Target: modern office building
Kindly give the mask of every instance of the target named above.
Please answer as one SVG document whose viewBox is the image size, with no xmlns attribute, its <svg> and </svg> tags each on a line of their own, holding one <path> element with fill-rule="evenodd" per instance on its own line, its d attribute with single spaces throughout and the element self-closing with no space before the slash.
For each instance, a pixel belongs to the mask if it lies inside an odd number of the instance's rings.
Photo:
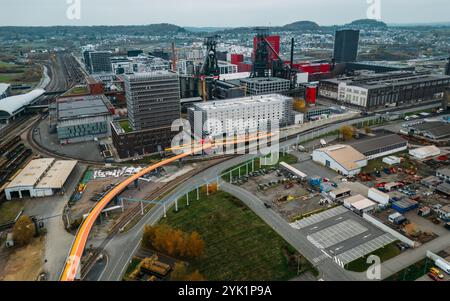
<svg viewBox="0 0 450 301">
<path fill-rule="evenodd" d="M 114 108 L 109 101 L 104 95 L 89 95 L 83 96 L 59 98 L 56 103 L 56 129 L 59 140 L 61 144 L 74 143 L 85 141 L 91 141 L 95 139 L 109 137 L 111 136 L 111 129 L 110 124 L 113 119 Z"/>
<path fill-rule="evenodd" d="M 174 121 L 180 118 L 181 111 L 179 78 L 177 74 L 167 71 L 153 71 L 155 72 L 139 73 L 124 75 L 124 81 L 128 112 L 128 119 L 112 123 L 112 136 L 114 145 L 121 159 L 122 158 L 128 158 L 161 151 L 170 146 L 173 138 L 177 133 L 171 131 L 171 126 Z"/>
<path fill-rule="evenodd" d="M 124 76 L 124 82 L 128 113 L 128 118 L 131 128 L 136 131 L 152 128 L 170 127 L 173 121 L 180 118 L 180 90 L 179 79 L 177 74 L 167 71 L 157 71 L 153 72 L 129 74 Z"/>
<path fill-rule="evenodd" d="M 107 51 L 91 51 L 93 52 L 89 52 L 89 59 L 90 69 L 87 70 L 89 70 L 91 74 L 102 73 L 112 73 L 111 52 Z"/>
<path fill-rule="evenodd" d="M 287 125 L 292 123 L 293 99 L 288 97 L 277 94 L 248 97 L 194 104 L 188 111 L 189 120 L 195 134 L 218 136 L 225 134 L 229 135 L 251 133 L 256 131 L 270 123 L 278 121 L 280 127 Z"/>
<path fill-rule="evenodd" d="M 334 55 L 334 59 L 336 63 L 355 62 L 357 58 L 360 31 L 358 30 L 344 29 L 346 30 L 337 30 L 335 34 Z"/>
<path fill-rule="evenodd" d="M 394 106 L 413 103 L 430 100 L 436 100 L 443 99 L 445 90 L 450 83 L 450 76 L 440 75 L 434 75 L 427 73 L 419 73 L 413 72 L 402 71 L 398 72 L 394 72 L 375 74 L 366 74 L 358 76 L 329 79 L 320 81 L 319 86 L 319 96 L 335 100 L 343 104 L 348 104 L 368 109 L 378 108 L 376 107 Z"/>
<path fill-rule="evenodd" d="M 290 81 L 285 79 L 274 77 L 262 77 L 258 78 L 249 78 L 240 80 L 241 85 L 243 86 L 245 90 L 247 95 L 260 95 L 278 93 L 287 92 L 290 88 Z"/>
</svg>

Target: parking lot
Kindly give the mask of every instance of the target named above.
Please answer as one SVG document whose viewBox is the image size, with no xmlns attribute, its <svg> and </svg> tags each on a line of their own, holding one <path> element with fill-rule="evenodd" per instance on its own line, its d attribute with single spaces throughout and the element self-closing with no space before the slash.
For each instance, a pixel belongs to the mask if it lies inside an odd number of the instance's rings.
<svg viewBox="0 0 450 301">
<path fill-rule="evenodd" d="M 370 253 L 396 240 L 393 236 L 384 232 L 370 224 L 354 213 L 348 210 L 344 206 L 339 206 L 298 221 L 291 224 L 291 226 L 306 234 L 309 241 L 319 249 L 323 250 L 327 254 L 335 259 L 336 263 L 342 266 Z"/>
</svg>

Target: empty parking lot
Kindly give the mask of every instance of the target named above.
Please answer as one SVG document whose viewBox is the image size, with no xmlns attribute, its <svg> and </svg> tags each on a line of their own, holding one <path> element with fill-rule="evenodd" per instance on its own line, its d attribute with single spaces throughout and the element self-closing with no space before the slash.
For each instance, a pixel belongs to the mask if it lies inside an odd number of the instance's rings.
<svg viewBox="0 0 450 301">
<path fill-rule="evenodd" d="M 340 265 L 344 265 L 352 261 L 368 254 L 396 240 L 392 235 L 388 234 L 377 228 L 354 213 L 342 206 L 339 206 L 293 223 L 290 225 L 305 234 L 306 234 L 309 241 L 316 247 L 324 252 L 324 257 L 316 259 L 319 261 L 328 257 L 334 257 L 336 262 Z"/>
</svg>

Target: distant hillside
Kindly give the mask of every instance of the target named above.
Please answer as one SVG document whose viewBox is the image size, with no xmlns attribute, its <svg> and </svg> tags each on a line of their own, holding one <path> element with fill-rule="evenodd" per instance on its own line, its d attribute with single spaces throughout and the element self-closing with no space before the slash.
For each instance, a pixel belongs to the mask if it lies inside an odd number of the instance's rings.
<svg viewBox="0 0 450 301">
<path fill-rule="evenodd" d="M 283 26 L 282 29 L 289 31 L 306 30 L 316 30 L 320 29 L 320 27 L 317 23 L 310 21 L 299 21 L 289 24 Z"/>
<path fill-rule="evenodd" d="M 350 23 L 349 25 L 350 27 L 369 28 L 386 28 L 388 27 L 387 24 L 381 21 L 379 21 L 371 19 L 359 19 L 361 20 L 356 20 Z"/>
<path fill-rule="evenodd" d="M 81 36 L 83 35 L 92 36 L 114 34 L 133 35 L 137 36 L 142 35 L 161 35 L 183 33 L 187 31 L 183 28 L 172 24 L 162 23 L 160 24 L 143 25 L 123 26 L 62 26 L 40 27 L 0 27 L 0 37 L 5 38 L 14 38 L 20 36 L 33 36 L 41 38 L 50 37 L 57 35 L 74 36 Z"/>
</svg>

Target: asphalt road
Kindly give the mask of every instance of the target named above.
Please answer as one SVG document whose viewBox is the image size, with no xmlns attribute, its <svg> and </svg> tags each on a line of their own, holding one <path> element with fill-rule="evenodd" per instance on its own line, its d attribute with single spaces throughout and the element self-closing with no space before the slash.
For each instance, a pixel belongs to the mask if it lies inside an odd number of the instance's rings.
<svg viewBox="0 0 450 301">
<path fill-rule="evenodd" d="M 364 273 L 355 273 L 347 271 L 335 264 L 332 259 L 326 256 L 306 239 L 306 236 L 293 229 L 287 222 L 273 212 L 266 209 L 257 198 L 246 191 L 242 191 L 224 184 L 223 188 L 228 189 L 230 193 L 237 194 L 241 197 L 244 202 L 259 215 L 302 254 L 311 261 L 317 258 L 321 258 L 317 265 L 320 272 L 319 278 L 330 281 L 330 280 L 349 281 L 367 280 Z M 102 281 L 120 281 L 129 262 L 140 244 L 143 229 L 146 224 L 155 224 L 159 219 L 163 217 L 163 210 L 162 206 L 158 206 L 149 211 L 132 230 L 117 236 L 109 242 L 105 249 L 108 254 L 109 258 L 108 264 L 99 278 Z M 193 189 L 198 185 L 203 185 L 208 181 L 214 181 L 222 171 L 257 157 L 254 155 L 243 155 L 210 168 L 179 186 L 171 195 L 166 198 L 167 202 L 167 208 L 174 204 L 174 200 L 184 195 Z M 299 134 L 301 141 L 312 139 L 329 132 L 340 128 L 342 125 L 352 123 L 348 121 L 343 121 L 329 126 L 323 129 L 318 130 L 313 133 Z M 400 256 L 403 260 L 402 262 L 412 264 L 420 251 L 416 251 L 414 256 L 406 252 Z M 400 264 L 395 268 L 385 268 L 384 276 L 388 275 L 402 268 Z M 297 140 L 294 139 L 280 143 L 280 148 L 295 144 Z M 448 237 L 443 243 L 434 243 L 439 247 L 445 243 L 450 244 Z M 359 123 L 372 117 L 359 118 Z M 410 111 L 410 108 L 404 111 Z"/>
</svg>

